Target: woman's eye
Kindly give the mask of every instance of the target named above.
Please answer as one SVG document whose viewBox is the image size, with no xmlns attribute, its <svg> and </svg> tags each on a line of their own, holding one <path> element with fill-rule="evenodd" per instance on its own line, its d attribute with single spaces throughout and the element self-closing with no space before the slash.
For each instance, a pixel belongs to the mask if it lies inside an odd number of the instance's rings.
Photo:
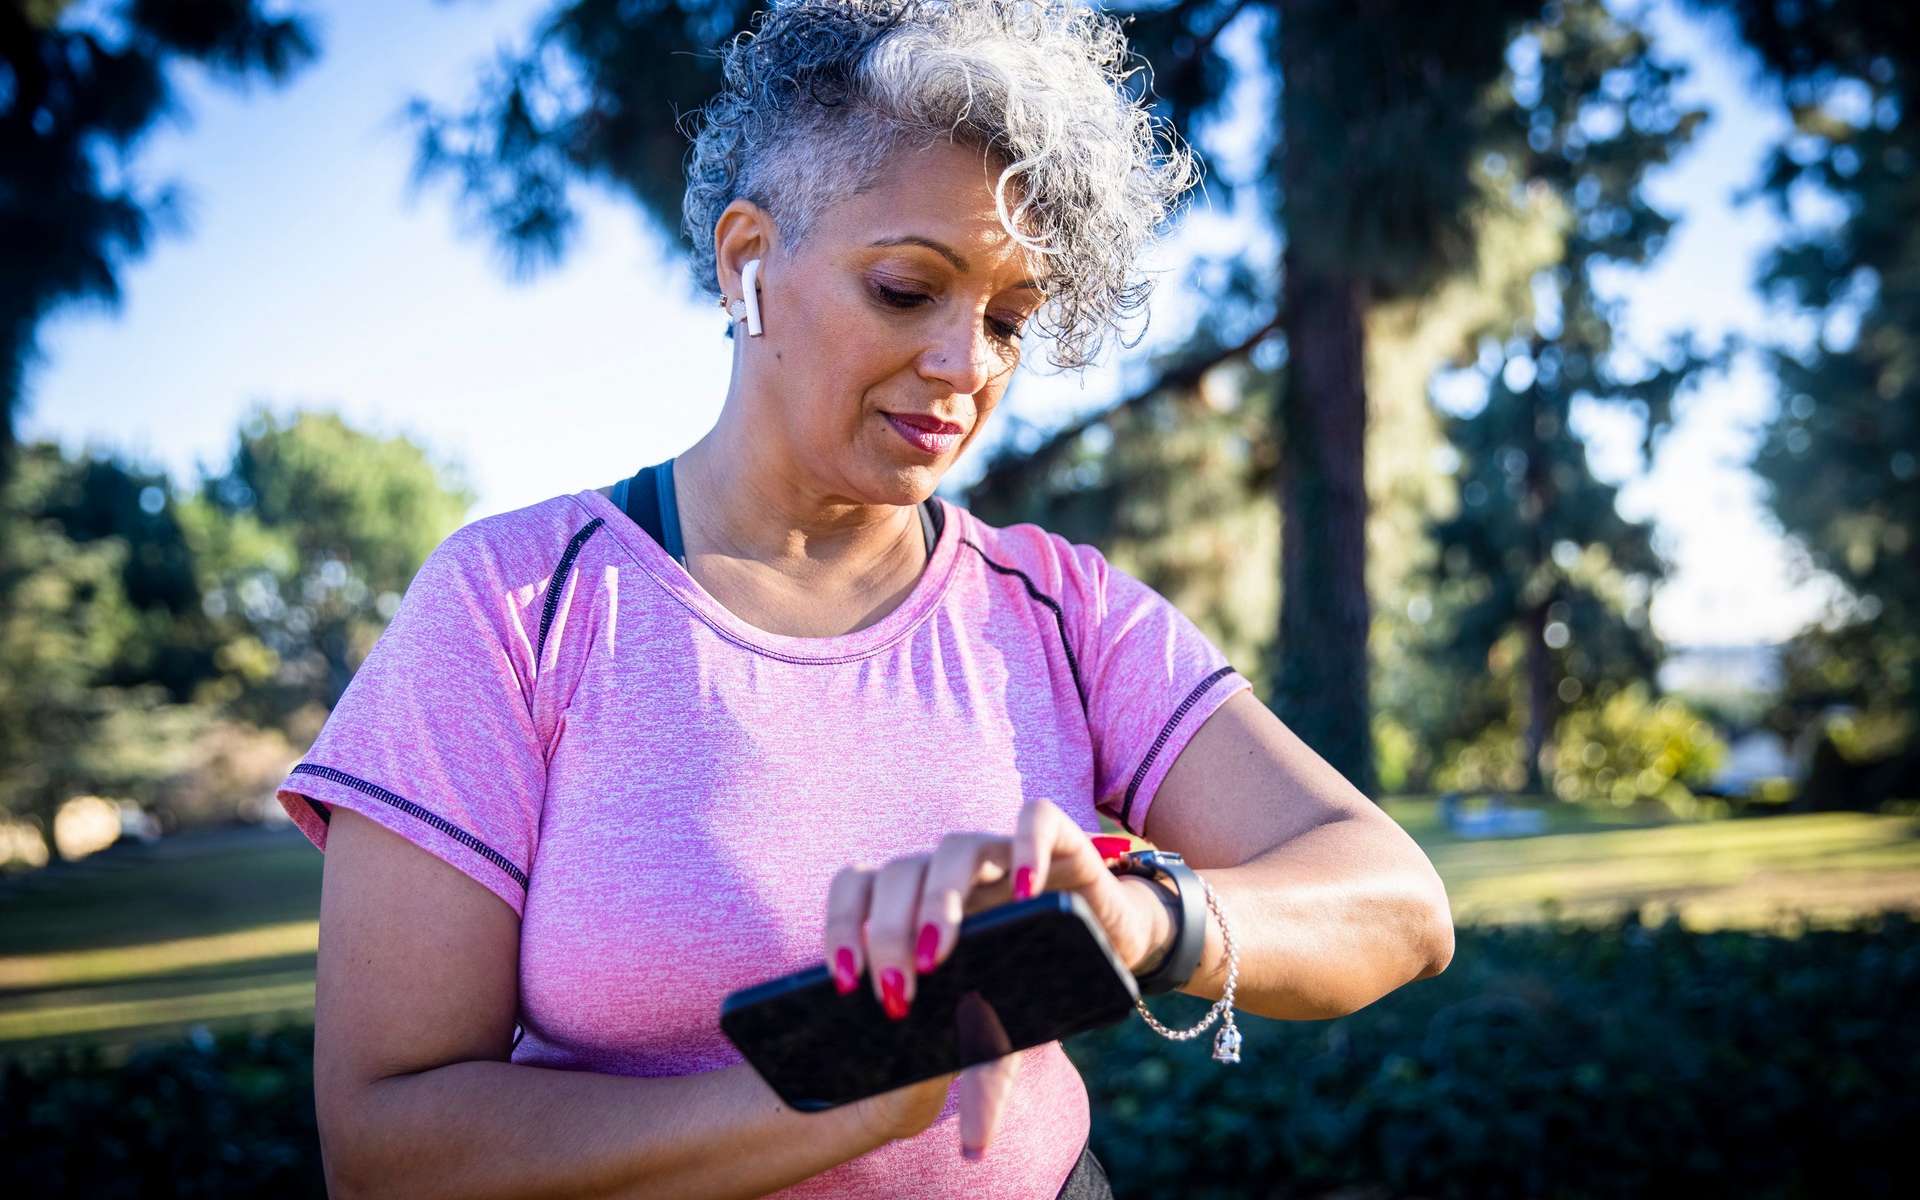
<svg viewBox="0 0 1920 1200">
<path fill-rule="evenodd" d="M 1004 341 L 1011 342 L 1020 338 L 1024 333 L 1024 329 L 1021 323 L 990 319 L 988 323 L 996 337 Z"/>
<path fill-rule="evenodd" d="M 905 291 L 875 282 L 870 285 L 875 296 L 885 304 L 897 308 L 910 309 L 930 300 L 930 296 L 922 292 Z M 1014 342 L 1024 335 L 1024 325 L 1020 322 L 989 318 L 987 324 L 993 335 L 1002 342 Z"/>
<path fill-rule="evenodd" d="M 873 284 L 874 291 L 886 304 L 901 308 L 910 308 L 929 298 L 925 294 L 894 289 L 881 284 Z"/>
</svg>

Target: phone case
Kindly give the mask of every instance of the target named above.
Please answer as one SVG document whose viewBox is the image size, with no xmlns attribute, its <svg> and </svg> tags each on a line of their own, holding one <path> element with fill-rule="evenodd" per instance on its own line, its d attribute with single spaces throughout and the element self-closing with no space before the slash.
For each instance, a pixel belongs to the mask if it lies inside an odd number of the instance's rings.
<svg viewBox="0 0 1920 1200">
<path fill-rule="evenodd" d="M 1139 996 L 1136 982 L 1079 896 L 1069 892 L 1045 892 L 964 917 L 954 951 L 930 974 L 919 976 L 909 1014 L 899 1022 L 886 1018 L 865 975 L 856 991 L 841 997 L 823 964 L 735 991 L 723 1000 L 720 1028 L 786 1104 L 799 1111 L 823 1110 L 1126 1018 Z"/>
</svg>

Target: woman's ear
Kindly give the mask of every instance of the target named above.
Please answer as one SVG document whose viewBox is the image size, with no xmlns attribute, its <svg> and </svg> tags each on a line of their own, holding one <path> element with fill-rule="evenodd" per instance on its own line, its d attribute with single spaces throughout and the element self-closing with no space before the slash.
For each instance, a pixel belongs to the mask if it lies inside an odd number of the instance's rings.
<svg viewBox="0 0 1920 1200">
<path fill-rule="evenodd" d="M 768 213 L 753 202 L 744 198 L 735 198 L 716 219 L 715 232 L 716 284 L 724 296 L 737 298 L 743 295 L 742 276 L 747 262 L 759 258 L 764 273 L 774 247 L 777 230 Z"/>
</svg>

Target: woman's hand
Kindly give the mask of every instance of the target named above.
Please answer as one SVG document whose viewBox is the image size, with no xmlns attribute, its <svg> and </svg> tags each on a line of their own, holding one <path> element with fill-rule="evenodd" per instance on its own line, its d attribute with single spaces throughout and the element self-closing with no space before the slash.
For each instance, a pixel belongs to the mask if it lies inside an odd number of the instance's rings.
<svg viewBox="0 0 1920 1200">
<path fill-rule="evenodd" d="M 842 995 L 852 992 L 864 970 L 884 1011 L 897 1020 L 910 1010 L 917 976 L 933 971 L 951 954 L 963 915 L 1047 890 L 1078 892 L 1123 962 L 1135 969 L 1157 953 L 1170 928 L 1154 884 L 1138 877 L 1115 877 L 1089 835 L 1050 800 L 1034 799 L 1022 806 L 1013 836 L 968 832 L 948 833 L 932 853 L 899 857 L 876 869 L 850 865 L 837 872 L 829 888 L 826 942 L 828 967 Z M 972 1158 L 985 1152 L 1008 1096 L 1019 1056 L 1010 1054 L 960 1071 L 962 1151 Z"/>
</svg>

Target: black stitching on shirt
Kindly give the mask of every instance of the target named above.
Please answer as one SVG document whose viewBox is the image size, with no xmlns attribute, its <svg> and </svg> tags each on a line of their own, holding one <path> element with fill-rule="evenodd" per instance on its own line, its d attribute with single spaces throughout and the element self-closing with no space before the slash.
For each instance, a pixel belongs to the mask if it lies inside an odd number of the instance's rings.
<svg viewBox="0 0 1920 1200">
<path fill-rule="evenodd" d="M 300 763 L 291 770 L 295 773 L 309 773 L 353 788 L 382 801 L 420 820 L 459 842 L 491 862 L 515 880 L 524 892 L 528 886 L 528 876 L 505 856 L 469 832 L 434 813 L 384 788 L 333 768 L 309 763 Z"/>
<path fill-rule="evenodd" d="M 1088 698 L 1082 682 L 1076 656 L 1067 635 L 1066 623 L 1061 605 L 1054 599 L 1041 592 L 1026 573 L 1016 568 L 997 563 L 977 544 L 969 538 L 962 537 L 962 543 L 976 551 L 989 566 L 1001 573 L 1014 575 L 1020 578 L 1031 597 L 1051 609 L 1057 625 L 1069 666 L 1084 713 L 1088 706 Z"/>
<path fill-rule="evenodd" d="M 582 545 L 604 522 L 603 518 L 595 517 L 573 535 L 549 581 L 536 647 L 536 667 L 542 657 L 550 626 L 556 614 L 562 584 Z"/>
<path fill-rule="evenodd" d="M 1198 683 L 1176 709 L 1164 726 L 1134 774 L 1126 794 L 1120 816 L 1121 825 L 1131 830 L 1130 813 L 1137 792 L 1152 764 L 1182 718 L 1214 684 L 1234 670 L 1231 664 L 1220 668 Z"/>
</svg>

